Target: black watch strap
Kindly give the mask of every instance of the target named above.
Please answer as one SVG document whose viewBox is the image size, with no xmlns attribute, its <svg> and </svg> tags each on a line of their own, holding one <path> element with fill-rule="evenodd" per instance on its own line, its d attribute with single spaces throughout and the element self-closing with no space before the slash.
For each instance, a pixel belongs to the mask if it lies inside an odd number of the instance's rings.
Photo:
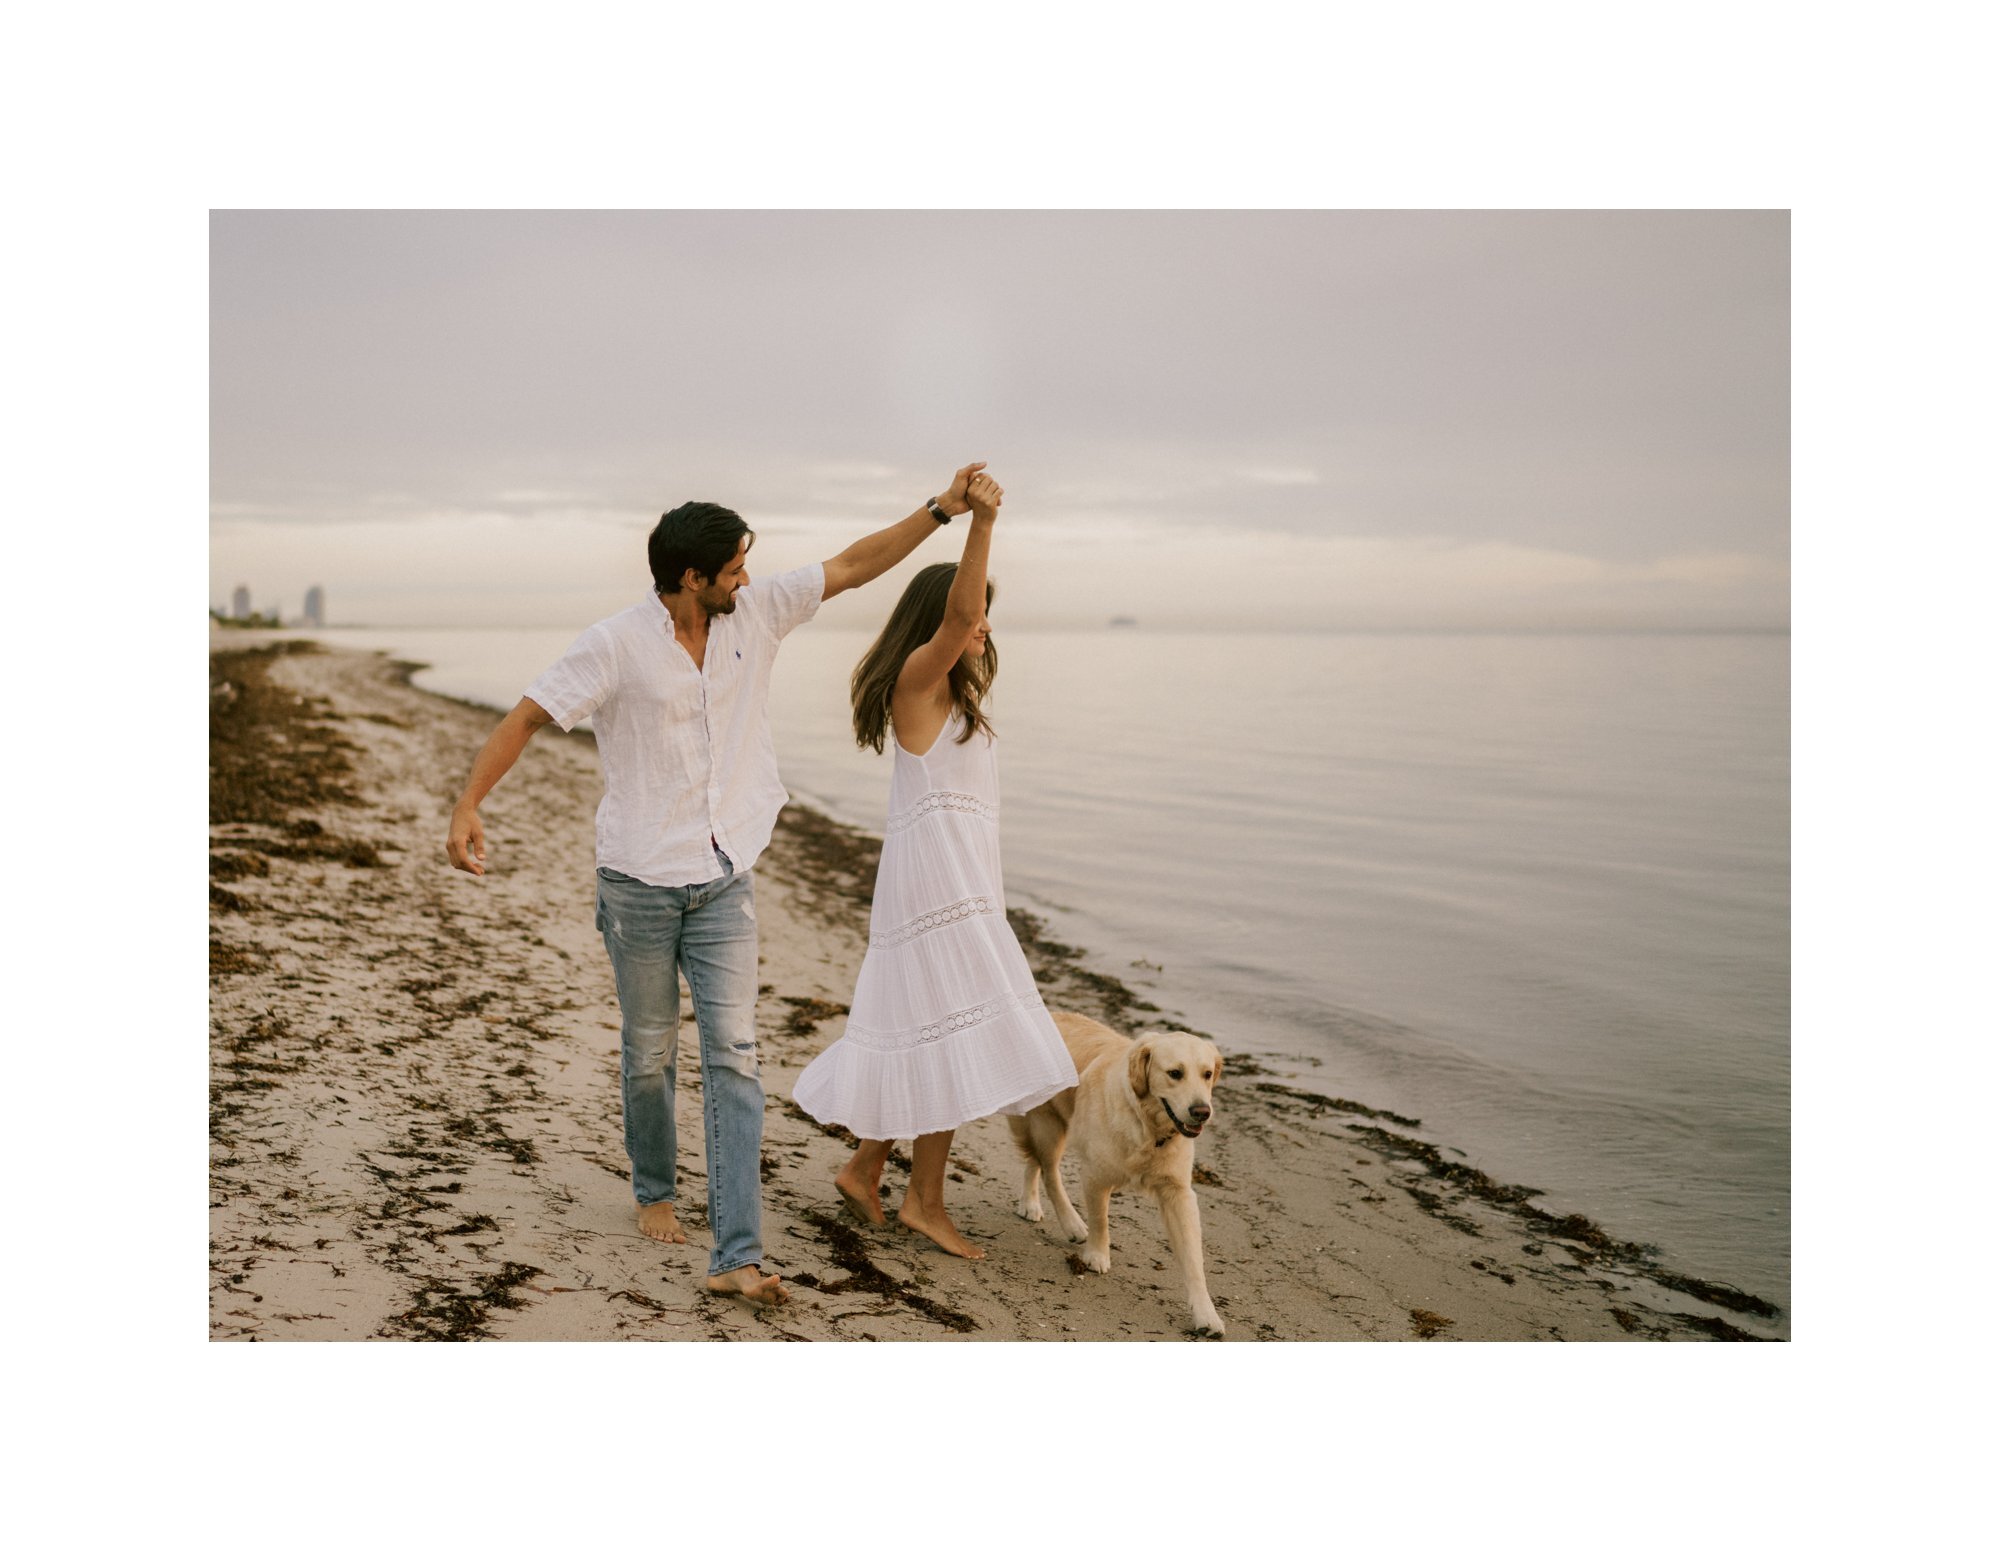
<svg viewBox="0 0 2000 1551">
<path fill-rule="evenodd" d="M 933 496 L 928 498 L 925 504 L 930 513 L 938 524 L 948 524 L 951 520 L 951 516 L 944 511 L 937 497 Z"/>
</svg>

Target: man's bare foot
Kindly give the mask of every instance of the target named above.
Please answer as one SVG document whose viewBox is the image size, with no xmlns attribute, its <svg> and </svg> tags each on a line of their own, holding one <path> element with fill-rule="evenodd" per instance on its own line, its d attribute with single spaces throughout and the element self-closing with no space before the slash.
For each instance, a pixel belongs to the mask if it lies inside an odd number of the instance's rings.
<svg viewBox="0 0 2000 1551">
<path fill-rule="evenodd" d="M 869 1189 L 865 1182 L 852 1179 L 844 1171 L 833 1181 L 848 1210 L 863 1221 L 875 1225 L 883 1225 L 886 1221 L 876 1190 Z"/>
<path fill-rule="evenodd" d="M 638 1225 L 642 1233 L 659 1241 L 685 1245 L 687 1238 L 677 1219 L 673 1203 L 669 1200 L 638 1206 Z"/>
<path fill-rule="evenodd" d="M 756 1304 L 774 1307 L 789 1302 L 789 1292 L 781 1286 L 776 1274 L 764 1275 L 759 1266 L 752 1264 L 707 1277 L 705 1284 L 706 1292 L 721 1296 L 738 1296 Z"/>
<path fill-rule="evenodd" d="M 951 1254 L 976 1261 L 986 1259 L 986 1252 L 966 1241 L 943 1212 L 927 1216 L 911 1201 L 905 1200 L 898 1214 L 898 1221 L 905 1227 L 930 1239 Z"/>
</svg>

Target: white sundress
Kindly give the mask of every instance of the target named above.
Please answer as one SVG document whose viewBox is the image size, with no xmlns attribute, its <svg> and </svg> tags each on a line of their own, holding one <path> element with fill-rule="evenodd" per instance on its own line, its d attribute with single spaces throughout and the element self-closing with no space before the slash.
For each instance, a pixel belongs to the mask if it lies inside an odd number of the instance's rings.
<svg viewBox="0 0 2000 1551">
<path fill-rule="evenodd" d="M 930 750 L 919 758 L 895 743 L 889 809 L 871 914 L 870 942 L 854 992 L 844 1035 L 812 1061 L 796 1082 L 793 1100 L 820 1122 L 842 1124 L 861 1138 L 888 1140 L 945 1131 L 994 1112 L 1020 1114 L 1076 1083 L 1077 1073 L 1006 917 L 999 858 L 997 757 L 992 738 L 979 732 L 960 744 L 963 716 L 955 709 Z"/>
</svg>

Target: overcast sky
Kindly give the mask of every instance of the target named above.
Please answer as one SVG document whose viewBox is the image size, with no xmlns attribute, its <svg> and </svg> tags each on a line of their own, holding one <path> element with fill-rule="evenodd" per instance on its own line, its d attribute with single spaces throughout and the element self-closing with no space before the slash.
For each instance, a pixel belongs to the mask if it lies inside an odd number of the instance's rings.
<svg viewBox="0 0 2000 1551">
<path fill-rule="evenodd" d="M 661 509 L 693 497 L 731 504 L 760 532 L 755 570 L 817 558 L 914 507 L 967 458 L 987 457 L 1009 493 L 994 567 L 1006 579 L 1011 622 L 1226 620 L 1311 626 L 1782 625 L 1788 621 L 1788 219 L 1783 213 L 556 214 L 219 213 L 211 219 L 211 604 L 245 582 L 258 605 L 296 614 L 306 585 L 324 583 L 336 622 L 582 625 L 644 588 L 643 535 Z M 956 539 L 940 534 L 919 558 L 951 558 Z"/>
</svg>

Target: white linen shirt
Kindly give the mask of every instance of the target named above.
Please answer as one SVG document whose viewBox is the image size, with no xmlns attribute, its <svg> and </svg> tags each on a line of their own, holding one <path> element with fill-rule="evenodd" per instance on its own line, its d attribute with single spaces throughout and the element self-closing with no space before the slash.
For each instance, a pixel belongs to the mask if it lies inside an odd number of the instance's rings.
<svg viewBox="0 0 2000 1551">
<path fill-rule="evenodd" d="M 596 862 L 650 885 L 686 887 L 723 876 L 714 845 L 719 845 L 737 872 L 747 872 L 766 846 L 788 794 L 780 783 L 768 719 L 768 683 L 779 643 L 792 629 L 815 616 L 824 594 L 824 568 L 817 563 L 746 584 L 734 593 L 734 611 L 710 616 L 704 664 L 700 669 L 676 638 L 673 618 L 657 594 L 589 628 L 525 692 L 567 732 L 586 716 L 593 716 L 605 791 L 596 816 Z"/>
</svg>

